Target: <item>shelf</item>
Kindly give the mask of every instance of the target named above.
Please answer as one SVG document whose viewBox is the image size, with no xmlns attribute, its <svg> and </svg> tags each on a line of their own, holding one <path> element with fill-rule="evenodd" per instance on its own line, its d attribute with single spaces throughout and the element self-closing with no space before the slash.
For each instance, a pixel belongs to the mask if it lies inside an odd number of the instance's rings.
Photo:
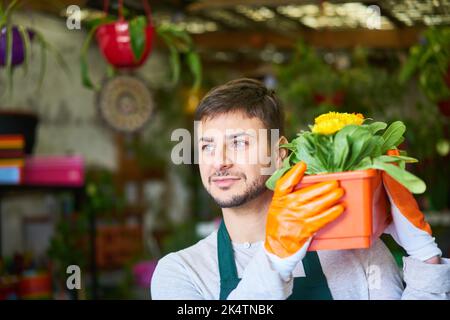
<svg viewBox="0 0 450 320">
<path fill-rule="evenodd" d="M 84 159 L 80 156 L 31 156 L 25 158 L 25 161 L 23 169 L 23 182 L 18 184 L 0 184 L 0 188 L 5 189 L 20 189 L 27 188 L 31 189 L 36 188 L 66 188 L 70 189 L 83 187 L 85 178 L 84 167 Z"/>
</svg>

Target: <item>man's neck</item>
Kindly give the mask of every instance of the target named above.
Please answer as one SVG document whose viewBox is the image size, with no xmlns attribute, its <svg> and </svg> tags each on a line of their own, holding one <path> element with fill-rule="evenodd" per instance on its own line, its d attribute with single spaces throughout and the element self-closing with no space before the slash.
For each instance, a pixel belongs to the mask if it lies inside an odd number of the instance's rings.
<svg viewBox="0 0 450 320">
<path fill-rule="evenodd" d="M 231 239 L 234 243 L 245 243 L 247 242 L 252 243 L 264 240 L 265 236 L 266 219 L 267 213 L 273 195 L 271 191 L 267 191 L 257 198 L 256 198 L 242 206 L 233 208 L 223 208 L 222 210 L 224 221 Z"/>
</svg>

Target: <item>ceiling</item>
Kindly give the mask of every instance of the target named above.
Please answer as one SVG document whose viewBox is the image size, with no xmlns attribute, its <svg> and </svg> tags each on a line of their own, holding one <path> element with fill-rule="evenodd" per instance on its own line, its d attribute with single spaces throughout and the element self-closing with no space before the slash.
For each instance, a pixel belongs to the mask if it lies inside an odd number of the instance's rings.
<svg viewBox="0 0 450 320">
<path fill-rule="evenodd" d="M 321 0 L 193 0 L 150 0 L 154 24 L 174 23 L 191 33 L 195 42 L 202 54 L 213 53 L 216 58 L 222 56 L 224 62 L 230 56 L 230 52 L 244 52 L 248 57 L 251 52 L 260 56 L 266 51 L 273 58 L 275 51 L 290 51 L 300 38 L 314 46 L 327 49 L 344 49 L 361 46 L 379 49 L 405 49 L 418 42 L 421 33 L 426 27 L 435 26 L 450 25 L 450 0 L 363 0 L 357 1 Z M 78 4 L 87 15 L 102 12 L 104 0 L 43 0 L 39 1 L 29 0 L 27 5 L 34 9 L 61 15 L 69 4 Z M 124 0 L 126 7 L 133 12 L 144 13 L 143 0 Z M 111 5 L 110 12 L 114 13 L 117 9 L 118 0 L 110 0 Z"/>
<path fill-rule="evenodd" d="M 319 30 L 324 29 L 345 29 L 374 27 L 374 21 L 368 23 L 368 17 L 380 13 L 380 29 L 387 29 L 417 26 L 450 25 L 450 0 L 414 0 L 340 1 L 276 0 L 200 0 L 194 1 L 170 0 L 168 1 L 148 1 L 154 8 L 155 19 L 175 21 L 184 26 L 192 33 L 200 33 L 224 30 L 261 30 L 294 31 L 300 28 Z M 124 2 L 131 8 L 142 10 L 142 0 L 129 0 Z M 96 8 L 102 8 L 104 0 L 89 0 L 86 5 Z"/>
</svg>

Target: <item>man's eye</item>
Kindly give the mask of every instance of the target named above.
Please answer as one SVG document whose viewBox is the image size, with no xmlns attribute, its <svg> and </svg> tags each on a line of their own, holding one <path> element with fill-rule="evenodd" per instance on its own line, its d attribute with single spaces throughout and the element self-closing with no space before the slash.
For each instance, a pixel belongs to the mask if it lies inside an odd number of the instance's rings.
<svg viewBox="0 0 450 320">
<path fill-rule="evenodd" d="M 237 140 L 233 141 L 233 146 L 238 149 L 244 149 L 248 144 L 248 142 L 244 140 Z"/>
<path fill-rule="evenodd" d="M 210 152 L 214 150 L 214 146 L 210 144 L 205 144 L 207 145 L 203 145 L 201 149 L 204 151 L 209 152 Z"/>
</svg>

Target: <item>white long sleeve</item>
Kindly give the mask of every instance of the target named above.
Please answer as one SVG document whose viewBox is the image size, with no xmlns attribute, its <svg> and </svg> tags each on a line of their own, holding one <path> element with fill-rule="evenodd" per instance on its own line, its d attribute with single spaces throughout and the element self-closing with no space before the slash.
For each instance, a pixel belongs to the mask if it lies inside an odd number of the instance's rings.
<svg viewBox="0 0 450 320">
<path fill-rule="evenodd" d="M 370 249 L 321 251 L 317 252 L 333 298 L 337 300 L 344 299 L 364 300 L 375 299 L 450 299 L 450 264 L 448 259 L 442 258 L 444 264 L 438 265 L 427 264 L 412 258 L 405 258 L 403 274 L 396 264 L 391 254 L 382 241 L 378 239 Z M 213 231 L 211 235 L 188 248 L 168 255 L 160 260 L 153 276 L 151 287 L 152 299 L 218 300 L 220 293 L 220 281 L 217 254 L 217 233 Z M 263 242 L 251 244 L 233 244 L 235 258 L 238 275 L 241 280 L 237 287 L 229 295 L 228 299 L 285 299 L 292 293 L 293 279 L 286 281 L 273 267 L 264 251 Z M 299 263 L 293 273 L 294 277 L 304 276 L 303 265 Z M 402 286 L 405 280 L 406 287 Z"/>
</svg>

